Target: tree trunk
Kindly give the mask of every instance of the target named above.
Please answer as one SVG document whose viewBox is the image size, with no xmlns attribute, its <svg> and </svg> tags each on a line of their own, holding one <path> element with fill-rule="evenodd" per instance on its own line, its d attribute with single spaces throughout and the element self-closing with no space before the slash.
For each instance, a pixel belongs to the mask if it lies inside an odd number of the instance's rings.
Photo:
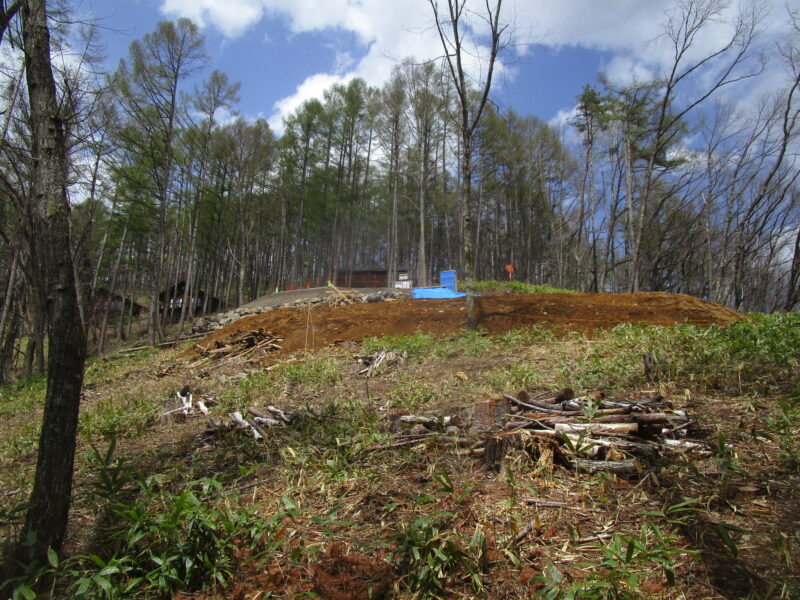
<svg viewBox="0 0 800 600">
<path fill-rule="evenodd" d="M 26 0 L 22 8 L 22 25 L 31 122 L 31 195 L 41 247 L 31 249 L 36 271 L 34 286 L 48 317 L 48 334 L 49 346 L 47 387 L 35 478 L 25 522 L 14 554 L 21 565 L 46 564 L 48 547 L 60 552 L 65 536 L 71 497 L 75 447 L 85 352 L 85 339 L 78 310 L 69 236 L 69 205 L 66 194 L 67 156 L 62 122 L 58 114 L 55 85 L 51 64 L 45 0 Z"/>
<path fill-rule="evenodd" d="M 97 351 L 98 356 L 104 353 L 105 340 L 108 324 L 111 305 L 116 288 L 117 277 L 119 268 L 124 250 L 128 228 L 127 223 L 121 236 L 120 245 L 115 262 L 108 291 L 108 297 L 105 304 L 100 329 Z M 123 293 L 120 307 L 120 311 L 124 314 L 125 302 L 125 297 Z"/>
</svg>

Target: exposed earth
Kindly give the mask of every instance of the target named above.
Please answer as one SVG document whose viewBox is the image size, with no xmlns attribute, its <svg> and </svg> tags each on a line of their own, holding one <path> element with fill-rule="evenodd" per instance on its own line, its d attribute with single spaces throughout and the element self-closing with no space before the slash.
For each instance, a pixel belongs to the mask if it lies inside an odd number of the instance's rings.
<svg viewBox="0 0 800 600">
<path fill-rule="evenodd" d="M 574 293 L 479 297 L 475 299 L 479 327 L 490 333 L 502 333 L 518 327 L 540 324 L 564 330 L 591 332 L 624 323 L 665 325 L 685 322 L 704 325 L 725 324 L 744 319 L 741 314 L 731 309 L 686 295 L 662 293 L 613 294 L 597 293 Z M 224 343 L 246 332 L 260 329 L 283 337 L 283 352 L 319 348 L 343 341 L 361 342 L 364 338 L 398 334 L 428 333 L 438 335 L 456 332 L 466 324 L 465 299 L 443 300 L 400 300 L 339 306 L 319 306 L 308 308 L 283 308 L 242 318 L 206 337 L 199 345 L 208 350 L 218 342 Z"/>
</svg>

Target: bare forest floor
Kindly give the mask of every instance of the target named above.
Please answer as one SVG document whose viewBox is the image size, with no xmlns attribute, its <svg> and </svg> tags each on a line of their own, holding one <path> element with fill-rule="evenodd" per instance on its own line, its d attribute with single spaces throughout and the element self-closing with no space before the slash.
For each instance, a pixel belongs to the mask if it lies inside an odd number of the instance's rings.
<svg viewBox="0 0 800 600">
<path fill-rule="evenodd" d="M 800 466 L 796 316 L 750 317 L 691 297 L 662 294 L 567 294 L 532 296 L 493 296 L 478 298 L 479 332 L 464 331 L 464 300 L 394 301 L 333 307 L 283 308 L 241 319 L 203 339 L 165 350 L 151 349 L 90 361 L 87 371 L 67 560 L 57 571 L 53 597 L 74 597 L 82 581 L 101 598 L 107 582 L 121 598 L 239 599 L 288 598 L 528 598 L 729 599 L 796 598 L 800 593 Z M 1 389 L 2 441 L 0 448 L 0 520 L 8 537 L 16 533 L 33 471 L 43 380 Z M 551 422 L 608 422 L 626 406 L 651 414 L 652 400 L 670 424 L 602 438 L 602 449 L 582 435 L 547 435 Z M 541 409 L 513 407 L 486 418 L 504 394 L 531 401 Z M 618 473 L 577 468 L 585 458 L 632 467 Z M 250 425 L 234 426 L 229 415 L 237 410 L 264 435 L 255 440 Z M 180 390 L 210 409 L 204 416 L 196 403 L 183 414 Z M 645 459 L 624 449 L 638 445 L 657 448 Z M 497 439 L 503 441 L 499 457 L 490 458 Z M 639 419 L 628 409 L 626 423 Z M 574 394 L 555 395 L 568 386 Z"/>
</svg>

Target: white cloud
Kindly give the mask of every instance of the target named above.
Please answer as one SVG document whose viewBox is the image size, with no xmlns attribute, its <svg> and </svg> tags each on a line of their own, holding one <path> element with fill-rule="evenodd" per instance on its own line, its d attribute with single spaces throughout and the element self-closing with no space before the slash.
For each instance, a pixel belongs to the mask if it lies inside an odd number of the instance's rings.
<svg viewBox="0 0 800 600">
<path fill-rule="evenodd" d="M 263 17 L 265 10 L 263 3 L 259 0 L 163 0 L 161 10 L 165 15 L 189 18 L 201 26 L 212 26 L 218 28 L 225 36 L 233 38 L 238 37 L 249 27 L 254 25 Z"/>
<path fill-rule="evenodd" d="M 380 85 L 387 79 L 396 61 L 408 57 L 425 60 L 442 55 L 428 0 L 162 0 L 162 12 L 169 16 L 187 16 L 206 27 L 217 27 L 227 38 L 236 38 L 265 18 L 283 19 L 291 33 L 341 31 L 355 37 L 366 51 L 360 56 L 342 50 L 332 65 L 332 72 L 314 74 L 298 85 L 294 94 L 278 102 L 270 121 L 274 124 L 313 93 L 321 93 L 324 82 L 342 81 L 357 76 L 362 77 L 371 85 Z M 665 18 L 678 7 L 677 0 L 616 0 L 612 2 L 593 0 L 506 0 L 504 4 L 505 22 L 513 22 L 518 54 L 526 52 L 525 42 L 534 42 L 557 48 L 568 44 L 603 51 L 612 55 L 605 65 L 606 74 L 619 83 L 643 80 L 663 72 L 671 57 L 669 47 L 663 35 Z M 704 55 L 719 45 L 730 33 L 730 22 L 740 4 L 731 1 L 718 21 L 703 31 L 688 57 Z M 771 11 L 763 26 L 765 44 L 774 43 L 784 35 L 786 18 L 782 0 L 765 0 Z M 513 78 L 515 72 L 501 64 L 497 77 Z M 478 74 L 481 61 L 473 56 L 469 61 L 473 73 Z M 477 14 L 484 6 L 480 0 L 468 0 Z M 485 48 L 473 41 L 471 48 L 474 54 L 485 53 Z M 771 78 L 763 78 L 762 85 L 771 85 Z M 481 40 L 480 32 L 469 32 Z"/>
<path fill-rule="evenodd" d="M 275 103 L 275 111 L 268 121 L 271 128 L 280 136 L 284 129 L 283 118 L 293 112 L 305 101 L 314 98 L 322 98 L 324 91 L 333 85 L 339 83 L 345 83 L 353 77 L 326 74 L 316 74 L 308 78 L 299 85 L 294 94 Z"/>
<path fill-rule="evenodd" d="M 572 108 L 559 110 L 554 117 L 553 117 L 548 121 L 548 125 L 556 129 L 566 126 L 569 122 L 575 118 L 577 114 L 577 106 L 573 106 Z"/>
<path fill-rule="evenodd" d="M 612 57 L 612 59 L 603 67 L 603 71 L 610 80 L 621 86 L 627 86 L 636 83 L 642 83 L 651 80 L 655 75 L 654 71 L 643 61 L 633 56 L 625 54 L 620 54 Z"/>
</svg>

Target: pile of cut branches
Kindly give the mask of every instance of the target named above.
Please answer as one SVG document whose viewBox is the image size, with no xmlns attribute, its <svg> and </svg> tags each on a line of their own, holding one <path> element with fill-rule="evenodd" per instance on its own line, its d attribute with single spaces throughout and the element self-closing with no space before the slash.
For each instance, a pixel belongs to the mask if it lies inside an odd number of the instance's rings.
<svg viewBox="0 0 800 600">
<path fill-rule="evenodd" d="M 487 434 L 485 455 L 488 468 L 494 467 L 505 455 L 507 448 L 533 438 L 543 442 L 553 459 L 577 471 L 592 473 L 604 471 L 628 477 L 641 475 L 665 448 L 694 448 L 700 445 L 684 439 L 693 421 L 682 411 L 673 411 L 662 395 L 652 392 L 642 392 L 627 400 L 607 400 L 604 394 L 588 395 L 576 398 L 571 388 L 566 388 L 554 397 L 547 393 L 533 397 L 523 391 L 514 396 L 504 394 L 501 402 L 507 403 L 509 410 Z"/>
<path fill-rule="evenodd" d="M 642 392 L 627 400 L 607 400 L 604 394 L 575 397 L 572 389 L 566 388 L 555 394 L 547 392 L 533 396 L 523 391 L 514 396 L 505 394 L 500 398 L 476 403 L 471 429 L 457 426 L 462 420 L 457 417 L 403 415 L 395 418 L 396 432 L 393 442 L 372 448 L 372 451 L 403 447 L 433 441 L 456 444 L 459 455 L 484 457 L 486 469 L 497 469 L 511 447 L 522 447 L 536 451 L 539 462 L 555 462 L 576 471 L 590 473 L 607 472 L 626 477 L 640 477 L 664 450 L 693 450 L 703 448 L 702 444 L 685 439 L 694 421 L 682 411 L 674 411 L 662 395 L 652 392 Z"/>
<path fill-rule="evenodd" d="M 280 342 L 284 340 L 279 335 L 259 329 L 242 333 L 224 343 L 220 341 L 216 342 L 213 348 L 207 348 L 197 345 L 198 353 L 207 358 L 215 359 L 235 357 L 245 357 L 253 355 L 263 355 L 281 349 Z"/>
</svg>

